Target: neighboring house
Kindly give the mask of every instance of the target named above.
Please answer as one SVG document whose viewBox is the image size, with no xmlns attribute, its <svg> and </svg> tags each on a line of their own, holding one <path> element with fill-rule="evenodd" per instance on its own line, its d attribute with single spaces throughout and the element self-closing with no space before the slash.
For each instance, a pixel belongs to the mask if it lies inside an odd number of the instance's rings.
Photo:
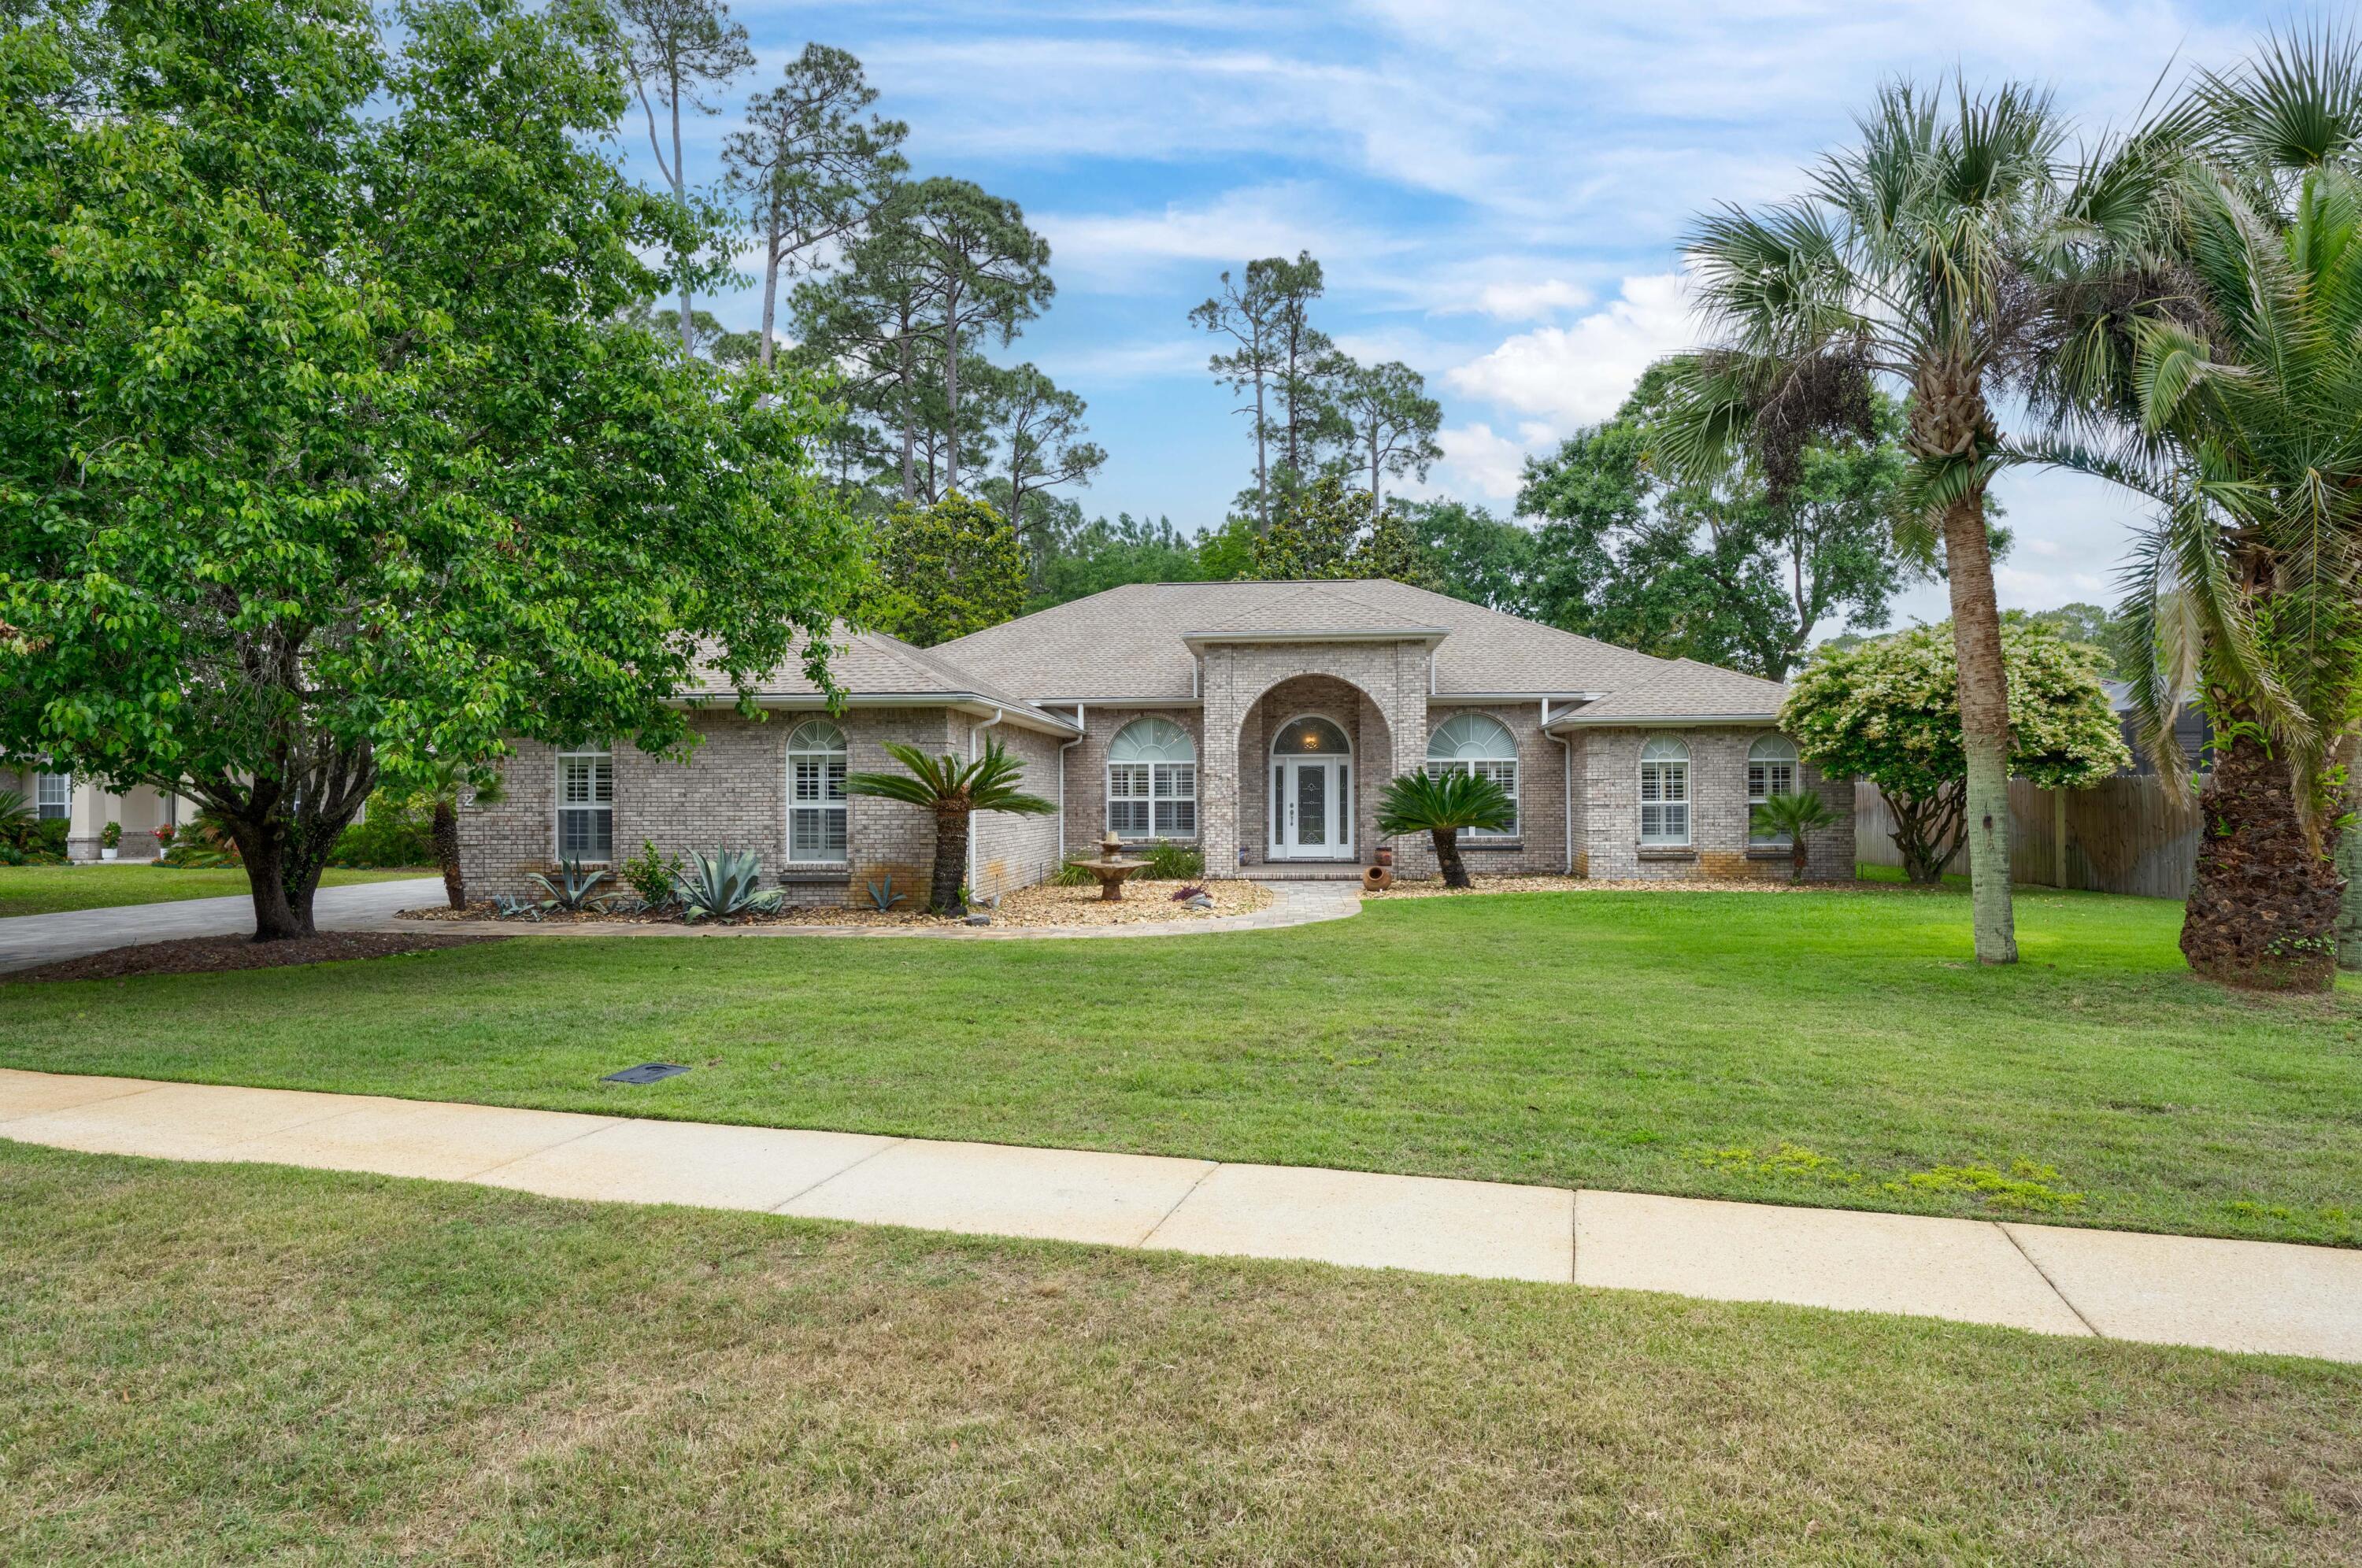
<svg viewBox="0 0 2362 1568">
<path fill-rule="evenodd" d="M 2177 708 L 2173 731 L 2175 742 L 2189 769 L 2203 772 L 2211 768 L 2213 734 L 2199 697 L 2193 693 L 2183 698 Z M 2119 775 L 2153 775 L 2156 771 L 2155 762 L 2144 744 L 2129 682 L 2105 679 L 2102 683 L 2120 727 L 2122 738 L 2132 757 L 2130 763 L 2118 770 Z"/>
<path fill-rule="evenodd" d="M 0 758 L 0 790 L 17 793 L 39 819 L 68 821 L 66 853 L 72 861 L 95 861 L 101 858 L 103 831 L 107 822 L 120 823 L 122 838 L 117 857 L 126 861 L 156 859 L 161 849 L 152 831 L 160 825 L 178 825 L 181 804 L 175 796 L 143 785 L 121 793 L 108 792 L 89 778 L 47 769 L 41 765 Z"/>
<path fill-rule="evenodd" d="M 1782 685 L 1687 660 L 1663 660 L 1391 581 L 1131 584 L 922 650 L 875 633 L 847 634 L 831 668 L 849 699 L 835 715 L 793 667 L 758 684 L 761 723 L 740 716 L 726 681 L 683 696 L 703 741 L 684 765 L 621 745 L 567 750 L 520 742 L 499 804 L 462 812 L 463 860 L 472 890 L 519 893 L 557 857 L 612 863 L 652 843 L 665 855 L 725 846 L 754 850 L 797 902 L 859 901 L 872 880 L 923 889 L 933 843 L 933 821 L 916 807 L 844 795 L 848 772 L 893 770 L 886 740 L 969 757 L 997 739 L 1024 766 L 1026 790 L 1061 803 L 1053 818 L 978 817 L 967 883 L 980 898 L 1039 881 L 1112 829 L 1129 843 L 1183 842 L 1202 849 L 1208 877 L 1286 876 L 1372 861 L 1379 793 L 1395 774 L 1460 768 L 1495 777 L 1517 803 L 1517 821 L 1504 832 L 1461 835 L 1472 870 L 1617 878 L 1787 875 L 1789 848 L 1749 833 L 1749 802 L 1774 792 L 1818 790 L 1838 819 L 1809 842 L 1811 876 L 1852 876 L 1852 789 L 1805 767 L 1775 725 Z M 1403 875 L 1432 874 L 1432 849 L 1423 836 L 1393 844 Z"/>
</svg>

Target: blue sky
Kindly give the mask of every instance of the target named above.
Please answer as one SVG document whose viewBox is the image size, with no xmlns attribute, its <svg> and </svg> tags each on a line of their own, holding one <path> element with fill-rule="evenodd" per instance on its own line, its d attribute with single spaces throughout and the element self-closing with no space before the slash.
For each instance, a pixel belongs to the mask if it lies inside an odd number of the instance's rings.
<svg viewBox="0 0 2362 1568">
<path fill-rule="evenodd" d="M 1686 219 L 1714 203 L 1773 201 L 1796 190 L 1800 167 L 1849 134 L 1849 116 L 1887 75 L 1963 70 L 1973 83 L 2025 76 L 2054 86 L 2060 105 L 2093 126 L 2131 117 L 2163 72 L 2235 59 L 2268 17 L 2252 7 L 2178 4 L 1683 0 L 1606 6 L 1429 0 L 1323 6 L 1059 4 L 735 5 L 760 61 L 696 129 L 690 172 L 712 177 L 717 143 L 742 104 L 811 39 L 860 55 L 889 114 L 908 121 L 916 172 L 959 175 L 1019 201 L 1052 247 L 1057 301 L 1011 349 L 1083 395 L 1109 464 L 1080 499 L 1091 513 L 1168 514 L 1186 530 L 1214 524 L 1252 469 L 1244 422 L 1204 370 L 1209 342 L 1186 320 L 1225 267 L 1307 248 L 1325 264 L 1330 290 L 1316 319 L 1358 357 L 1406 359 L 1443 400 L 1445 458 L 1425 488 L 1508 510 L 1521 457 L 1611 413 L 1648 361 L 1693 340 L 1675 255 Z M 2001 491 L 2020 543 L 1999 574 L 2004 604 L 2114 599 L 2112 573 L 2136 511 L 2099 485 L 2061 476 L 2009 476 Z M 728 326 L 755 325 L 751 292 L 714 302 Z M 1904 603 L 1905 614 L 1941 616 L 1941 593 L 1930 589 Z M 652 177 L 642 125 L 623 144 L 636 171 Z"/>
</svg>

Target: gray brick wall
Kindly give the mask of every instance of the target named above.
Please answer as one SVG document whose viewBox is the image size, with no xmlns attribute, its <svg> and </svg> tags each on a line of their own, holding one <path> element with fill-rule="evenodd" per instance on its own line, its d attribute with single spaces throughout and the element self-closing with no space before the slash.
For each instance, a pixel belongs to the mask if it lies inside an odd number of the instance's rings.
<svg viewBox="0 0 2362 1568">
<path fill-rule="evenodd" d="M 1428 734 L 1420 738 L 1419 756 L 1423 767 L 1427 743 L 1435 729 L 1462 712 L 1479 712 L 1499 720 L 1512 734 L 1518 752 L 1519 827 L 1510 843 L 1462 834 L 1459 841 L 1464 862 L 1474 875 L 1563 874 L 1566 870 L 1567 798 L 1565 748 L 1540 730 L 1540 704 L 1442 704 L 1440 701 L 1429 710 Z M 1423 834 L 1396 842 L 1397 874 L 1414 878 L 1435 875 L 1437 866 L 1429 838 Z"/>
<path fill-rule="evenodd" d="M 977 897 L 988 900 L 1045 880 L 1058 868 L 1058 819 L 1054 815 L 1028 816 L 982 812 L 971 819 L 974 871 L 968 885 Z M 979 731 L 976 744 L 996 740 L 1023 768 L 1021 790 L 1054 802 L 1058 796 L 1059 739 L 1032 731 L 1014 729 L 1005 723 Z"/>
<path fill-rule="evenodd" d="M 1066 752 L 1066 845 L 1069 856 L 1093 851 L 1107 830 L 1106 806 L 1107 755 L 1114 736 L 1131 722 L 1145 717 L 1164 718 L 1187 732 L 1200 757 L 1199 785 L 1202 812 L 1205 745 L 1199 713 L 1193 709 L 1086 708 L 1085 737 L 1073 750 Z M 1052 790 L 1039 791 L 1055 799 L 1054 774 Z M 1196 834 L 1175 842 L 1197 842 Z M 1071 717 L 1071 711 L 1060 710 L 1062 715 Z"/>
<path fill-rule="evenodd" d="M 780 712 L 756 722 L 727 712 L 707 712 L 691 719 L 702 739 L 685 763 L 664 760 L 623 744 L 614 750 L 614 845 L 618 857 L 635 856 L 645 840 L 667 856 L 730 848 L 754 850 L 762 859 L 766 882 L 786 886 L 794 904 L 832 904 L 866 900 L 866 884 L 891 877 L 897 889 L 923 899 L 935 853 L 933 816 L 920 808 L 876 799 L 854 799 L 848 805 L 846 867 L 798 866 L 786 863 L 786 747 L 788 735 L 808 714 Z M 469 803 L 460 813 L 462 859 L 471 896 L 528 895 L 530 875 L 554 864 L 556 753 L 540 743 L 518 742 L 504 769 L 505 794 L 495 807 Z M 891 740 L 932 753 L 967 756 L 970 720 L 944 709 L 855 709 L 835 722 L 846 734 L 850 771 L 893 772 L 900 767 L 883 748 Z M 986 892 L 1005 891 L 1036 879 L 1055 864 L 1055 820 L 987 816 L 977 818 L 979 875 L 992 863 Z M 1024 760 L 1032 791 L 1056 798 L 1055 740 L 1002 725 L 990 732 Z"/>
<path fill-rule="evenodd" d="M 1319 675 L 1359 691 L 1366 708 L 1333 690 L 1331 695 L 1354 720 L 1349 734 L 1367 729 L 1370 740 L 1355 739 L 1356 853 L 1365 856 L 1375 841 L 1363 790 L 1422 759 L 1426 744 L 1428 666 L 1426 651 L 1415 644 L 1306 643 L 1220 645 L 1208 648 L 1204 658 L 1200 797 L 1201 835 L 1209 876 L 1234 876 L 1243 846 L 1251 863 L 1262 859 L 1268 842 L 1264 787 L 1270 738 L 1257 714 L 1258 706 L 1281 684 Z"/>
<path fill-rule="evenodd" d="M 1754 727 L 1720 727 L 1672 730 L 1602 729 L 1584 730 L 1583 778 L 1585 876 L 1614 880 L 1661 878 L 1786 878 L 1792 869 L 1785 850 L 1773 856 L 1749 854 L 1749 807 L 1746 790 L 1746 758 L 1750 745 L 1770 731 Z M 1642 852 L 1639 843 L 1639 766 L 1643 743 L 1657 734 L 1679 737 L 1688 745 L 1692 840 L 1687 853 Z M 1818 791 L 1838 819 L 1833 825 L 1807 836 L 1809 878 L 1850 879 L 1855 873 L 1851 782 L 1827 779 L 1809 765 L 1800 765 L 1799 784 Z"/>
</svg>

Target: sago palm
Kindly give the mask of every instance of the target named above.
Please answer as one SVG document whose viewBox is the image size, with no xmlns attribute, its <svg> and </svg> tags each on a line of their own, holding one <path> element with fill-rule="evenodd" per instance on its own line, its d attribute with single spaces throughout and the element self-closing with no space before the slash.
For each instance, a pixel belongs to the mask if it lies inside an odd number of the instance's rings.
<svg viewBox="0 0 2362 1568">
<path fill-rule="evenodd" d="M 888 742 L 883 748 L 908 771 L 902 774 L 855 773 L 845 782 L 848 794 L 902 801 L 930 811 L 935 821 L 936 841 L 931 884 L 931 908 L 952 914 L 966 913 L 962 887 L 973 812 L 984 811 L 1022 815 L 1052 814 L 1058 809 L 1052 801 L 1021 791 L 1022 767 L 997 741 L 988 741 L 981 755 L 966 762 L 949 754 L 931 756 L 913 746 Z"/>
<path fill-rule="evenodd" d="M 1989 542 L 1986 488 L 2007 457 L 1990 400 L 2025 360 L 2042 315 L 2040 282 L 2074 259 L 2087 235 L 2141 216 L 2135 162 L 2117 156 L 2076 168 L 2060 155 L 2062 130 L 2045 95 L 2014 85 L 1980 97 L 1961 86 L 1932 93 L 1898 83 L 1859 121 L 1860 143 L 1824 160 L 1807 197 L 1756 214 L 1732 208 L 1699 222 L 1684 248 L 1712 337 L 1707 348 L 1675 361 L 1677 398 L 1659 436 L 1660 455 L 1675 468 L 1710 472 L 1740 440 L 1751 445 L 1775 491 L 1794 480 L 1800 450 L 1815 436 L 1845 429 L 1869 436 L 1872 386 L 1882 381 L 1906 392 L 1909 514 L 1897 525 L 1906 545 L 1928 554 L 1939 538 L 1951 601 L 1967 768 L 1966 820 L 1977 956 L 1987 964 L 2017 957 L 2009 889 L 2009 712 Z"/>
<path fill-rule="evenodd" d="M 1379 802 L 1378 829 L 1386 837 L 1423 833 L 1430 835 L 1443 878 L 1448 887 L 1467 889 L 1472 884 L 1457 847 L 1457 835 L 1462 830 L 1499 831 L 1514 821 L 1514 804 L 1500 784 L 1489 777 L 1455 770 L 1437 773 L 1415 772 L 1398 776 L 1388 782 Z"/>
<path fill-rule="evenodd" d="M 1788 841 L 1792 853 L 1792 881 L 1802 883 L 1808 867 L 1807 834 L 1834 825 L 1838 820 L 1817 792 L 1806 791 L 1771 795 L 1751 809 L 1750 824 L 1754 831 Z"/>
<path fill-rule="evenodd" d="M 2160 193 L 2157 239 L 2120 258 L 2121 275 L 2143 286 L 2094 292 L 2047 357 L 2046 392 L 2064 432 L 2049 455 L 2150 495 L 2159 514 L 2126 576 L 2135 705 L 2160 771 L 2178 778 L 2185 763 L 2170 734 L 2174 711 L 2193 685 L 2201 688 L 2216 732 L 2213 772 L 2202 800 L 2202 842 L 2180 945 L 2196 971 L 2236 984 L 2326 988 L 2331 982 L 2341 881 L 2332 862 L 2337 776 L 2333 758 L 2362 714 L 2362 61 L 2352 40 L 2326 33 L 2270 42 L 2257 61 L 2226 76 L 2205 75 L 2192 97 L 2200 115 L 2177 176 Z"/>
</svg>

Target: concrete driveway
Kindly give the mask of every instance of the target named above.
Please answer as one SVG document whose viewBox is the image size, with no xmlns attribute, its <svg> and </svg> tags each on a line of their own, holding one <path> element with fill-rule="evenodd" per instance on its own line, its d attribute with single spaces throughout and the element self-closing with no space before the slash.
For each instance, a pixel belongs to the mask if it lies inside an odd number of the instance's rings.
<svg viewBox="0 0 2362 1568">
<path fill-rule="evenodd" d="M 249 897 L 240 895 L 59 912 L 0 919 L 0 974 L 127 945 L 197 936 L 248 934 L 253 931 L 253 909 Z M 440 878 L 434 877 L 324 888 L 315 895 L 315 922 L 320 930 L 367 929 L 379 924 L 401 910 L 440 901 L 444 892 Z"/>
</svg>

